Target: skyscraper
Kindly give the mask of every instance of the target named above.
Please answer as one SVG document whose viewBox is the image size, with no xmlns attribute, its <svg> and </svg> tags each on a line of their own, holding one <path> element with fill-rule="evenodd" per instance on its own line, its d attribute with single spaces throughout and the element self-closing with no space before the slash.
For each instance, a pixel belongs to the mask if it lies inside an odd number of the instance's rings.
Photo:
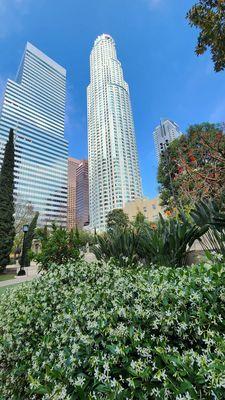
<svg viewBox="0 0 225 400">
<path fill-rule="evenodd" d="M 69 157 L 68 160 L 68 200 L 67 207 L 68 205 L 67 214 L 67 225 L 68 229 L 72 229 L 76 227 L 77 223 L 76 210 L 77 186 L 77 171 L 79 164 L 80 166 L 81 161 L 71 157 Z"/>
<path fill-rule="evenodd" d="M 67 172 L 68 144 L 64 137 L 65 100 L 66 92 L 66 70 L 31 44 L 27 43 L 17 76 L 15 80 L 8 80 L 4 97 L 0 121 L 0 167 L 2 160 L 4 149 L 10 128 L 14 128 L 15 136 L 15 197 L 17 204 L 22 202 L 31 204 L 35 211 L 39 211 L 40 215 L 39 220 L 40 225 L 48 224 L 55 220 L 65 227 L 67 219 Z"/>
<path fill-rule="evenodd" d="M 87 90 L 88 114 L 88 138 L 89 184 L 90 224 L 92 228 L 96 228 L 100 230 L 104 230 L 106 226 L 106 218 L 109 211 L 116 208 L 122 208 L 124 204 L 128 201 L 142 196 L 142 190 L 138 159 L 128 83 L 124 82 L 122 66 L 120 62 L 117 58 L 115 43 L 111 36 L 107 34 L 103 34 L 95 40 L 90 57 L 90 83 Z"/>
<path fill-rule="evenodd" d="M 83 227 L 88 225 L 89 223 L 89 193 L 88 172 L 88 161 L 86 160 L 82 160 L 79 165 L 77 169 L 76 186 L 76 213 L 77 225 L 79 228 L 83 228 Z"/>
<path fill-rule="evenodd" d="M 68 161 L 68 218 L 67 225 L 68 229 L 72 229 L 77 227 L 82 228 L 89 224 L 89 203 L 88 180 L 88 160 L 78 160 L 69 156 Z"/>
<path fill-rule="evenodd" d="M 156 127 L 153 133 L 153 134 L 155 145 L 156 154 L 158 162 L 159 162 L 160 158 L 160 156 L 165 149 L 168 145 L 170 143 L 175 139 L 179 137 L 182 133 L 180 130 L 178 125 L 174 122 L 168 119 L 165 119 L 160 122 L 160 125 Z"/>
</svg>

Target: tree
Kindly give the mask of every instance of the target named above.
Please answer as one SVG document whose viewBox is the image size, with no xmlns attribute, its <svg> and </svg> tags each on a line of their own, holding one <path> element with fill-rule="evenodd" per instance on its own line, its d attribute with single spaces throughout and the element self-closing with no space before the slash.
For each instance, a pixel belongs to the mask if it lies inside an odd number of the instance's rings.
<svg viewBox="0 0 225 400">
<path fill-rule="evenodd" d="M 110 231 L 111 231 L 116 228 L 117 229 L 121 228 L 122 229 L 128 227 L 129 223 L 129 219 L 122 209 L 115 209 L 111 211 L 110 211 L 107 216 L 107 230 Z"/>
<path fill-rule="evenodd" d="M 14 254 L 14 258 L 16 258 L 16 253 L 17 253 L 19 249 L 21 249 L 23 242 L 23 225 L 30 225 L 30 223 L 35 214 L 33 207 L 31 203 L 21 199 L 20 200 L 17 196 L 17 200 L 15 206 L 15 211 L 14 215 L 15 221 L 15 234 L 14 241 L 12 249 L 12 251 Z"/>
<path fill-rule="evenodd" d="M 35 230 L 37 225 L 37 221 L 40 213 L 36 212 L 29 226 L 28 231 L 26 234 L 25 239 L 24 237 L 23 249 L 20 262 L 21 266 L 26 267 L 30 265 L 29 252 L 31 250 L 32 244 L 35 234 Z"/>
<path fill-rule="evenodd" d="M 142 212 L 140 211 L 139 210 L 135 217 L 133 222 L 133 226 L 136 227 L 142 226 L 142 225 L 146 223 L 146 218 Z"/>
<path fill-rule="evenodd" d="M 17 197 L 17 200 L 15 206 L 15 216 L 14 214 L 15 220 L 15 231 L 16 235 L 20 234 L 22 230 L 23 225 L 27 224 L 31 224 L 30 223 L 32 219 L 35 215 L 34 209 L 32 203 L 24 200 Z"/>
<path fill-rule="evenodd" d="M 38 227 L 35 232 L 35 239 L 36 239 L 40 242 L 41 246 L 44 246 L 46 243 L 48 239 L 49 234 L 48 227 L 46 224 L 44 227 Z"/>
<path fill-rule="evenodd" d="M 222 71 L 225 67 L 225 0 L 199 0 L 198 3 L 193 6 L 188 13 L 187 17 L 191 26 L 194 26 L 200 29 L 200 33 L 198 39 L 196 50 L 197 55 L 201 55 L 209 48 L 211 49 L 212 59 L 214 63 L 215 71 Z"/>
<path fill-rule="evenodd" d="M 161 159 L 158 171 L 158 181 L 160 184 L 160 195 L 162 204 L 171 210 L 186 207 L 192 207 L 199 199 L 212 198 L 219 198 L 222 194 L 225 188 L 225 137 L 222 126 L 214 124 L 204 123 L 199 125 L 190 126 L 186 135 L 184 135 L 172 142 L 164 153 Z"/>
<path fill-rule="evenodd" d="M 13 198 L 14 182 L 14 134 L 13 129 L 10 129 L 9 136 L 8 140 L 6 144 L 2 166 L 0 174 L 0 270 L 4 270 L 9 262 L 10 254 L 13 244 L 15 234 L 14 221 L 14 202 Z"/>
<path fill-rule="evenodd" d="M 79 240 L 77 236 L 77 232 L 73 230 L 69 231 L 61 227 L 57 227 L 54 223 L 51 230 L 45 234 L 45 231 L 41 244 L 42 244 L 40 253 L 35 255 L 34 258 L 38 263 L 42 269 L 47 270 L 51 264 L 63 265 L 71 261 L 75 261 L 80 259 Z"/>
</svg>

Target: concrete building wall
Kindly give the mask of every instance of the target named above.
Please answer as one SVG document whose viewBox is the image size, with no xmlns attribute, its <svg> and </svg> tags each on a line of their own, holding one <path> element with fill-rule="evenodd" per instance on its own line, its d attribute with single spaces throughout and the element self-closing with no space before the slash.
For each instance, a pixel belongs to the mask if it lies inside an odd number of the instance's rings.
<svg viewBox="0 0 225 400">
<path fill-rule="evenodd" d="M 159 204 L 159 197 L 157 197 L 153 199 L 144 198 L 140 198 L 126 203 L 123 209 L 124 211 L 128 216 L 130 221 L 133 221 L 137 214 L 140 212 L 144 215 L 149 222 L 152 222 L 157 221 L 160 211 L 162 214 L 163 210 L 162 208 Z"/>
</svg>

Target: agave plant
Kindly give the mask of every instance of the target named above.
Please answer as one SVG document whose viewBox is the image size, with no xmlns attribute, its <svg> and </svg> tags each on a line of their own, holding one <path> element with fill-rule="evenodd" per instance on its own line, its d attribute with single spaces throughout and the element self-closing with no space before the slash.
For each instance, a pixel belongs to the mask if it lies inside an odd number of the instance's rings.
<svg viewBox="0 0 225 400">
<path fill-rule="evenodd" d="M 207 227 L 207 231 L 203 238 L 200 241 L 201 244 L 204 250 L 208 252 L 213 250 L 222 255 L 225 260 L 225 200 L 223 195 L 220 200 L 216 201 L 212 199 L 208 200 L 202 200 L 196 205 L 194 210 L 192 211 L 191 215 L 196 225 L 200 227 Z"/>
<path fill-rule="evenodd" d="M 163 266 L 169 266 L 180 267 L 186 264 L 187 250 L 191 247 L 195 240 L 199 239 L 206 231 L 207 227 L 200 227 L 192 224 L 182 215 L 182 222 L 172 218 L 167 220 L 163 218 L 161 214 L 156 228 L 146 227 L 145 232 L 142 233 L 138 251 L 139 256 L 149 262 L 151 262 L 156 265 Z"/>
<path fill-rule="evenodd" d="M 138 257 L 137 248 L 139 247 L 140 237 L 138 230 L 129 228 L 123 228 L 125 229 L 118 228 L 120 229 L 114 229 L 110 232 L 97 236 L 97 243 L 92 248 L 92 250 L 98 260 L 102 260 L 107 261 L 112 258 L 118 262 L 120 266 L 131 266 L 138 262 Z"/>
</svg>

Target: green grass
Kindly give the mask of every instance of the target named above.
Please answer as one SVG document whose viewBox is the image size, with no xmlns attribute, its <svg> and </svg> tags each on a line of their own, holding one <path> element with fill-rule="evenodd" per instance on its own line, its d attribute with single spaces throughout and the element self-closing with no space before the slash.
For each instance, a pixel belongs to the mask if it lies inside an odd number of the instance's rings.
<svg viewBox="0 0 225 400">
<path fill-rule="evenodd" d="M 0 282 L 3 281 L 9 280 L 14 278 L 15 276 L 15 274 L 0 274 Z"/>
</svg>

